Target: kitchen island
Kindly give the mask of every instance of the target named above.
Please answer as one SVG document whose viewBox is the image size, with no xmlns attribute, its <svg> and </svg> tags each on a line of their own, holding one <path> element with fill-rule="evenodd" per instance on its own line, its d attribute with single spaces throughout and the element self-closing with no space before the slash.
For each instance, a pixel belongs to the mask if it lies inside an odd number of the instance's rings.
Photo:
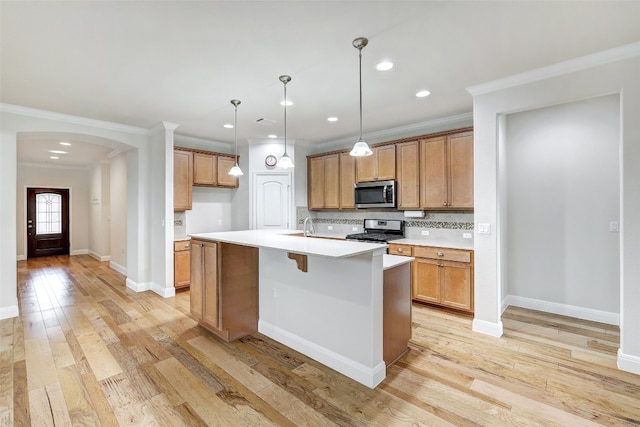
<svg viewBox="0 0 640 427">
<path fill-rule="evenodd" d="M 250 311 L 253 292 L 257 301 L 257 331 L 298 351 L 373 389 L 386 377 L 386 365 L 393 363 L 406 350 L 411 328 L 410 263 L 412 258 L 385 255 L 387 245 L 294 236 L 295 230 L 247 230 L 245 231 L 196 234 L 191 235 L 195 249 L 202 245 L 215 246 L 218 271 L 216 277 L 222 279 L 215 291 L 216 299 L 215 315 L 219 321 L 225 313 L 224 289 L 234 299 L 232 290 L 237 286 L 243 287 L 243 294 L 234 301 L 235 308 L 244 312 Z M 385 275 L 390 278 L 389 293 L 385 288 Z M 387 355 L 383 355 L 384 349 L 395 348 Z M 232 332 L 227 335 L 230 339 L 237 338 Z M 208 300 L 204 289 L 203 300 Z M 245 328 L 243 334 L 252 332 Z M 385 260 L 388 268 L 385 273 Z M 391 344 L 384 345 L 390 339 Z"/>
</svg>

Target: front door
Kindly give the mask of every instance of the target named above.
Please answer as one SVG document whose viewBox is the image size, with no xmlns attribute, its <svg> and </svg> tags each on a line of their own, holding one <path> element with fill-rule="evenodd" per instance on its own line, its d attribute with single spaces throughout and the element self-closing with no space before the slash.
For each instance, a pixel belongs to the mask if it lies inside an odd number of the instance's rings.
<svg viewBox="0 0 640 427">
<path fill-rule="evenodd" d="M 27 224 L 26 228 L 27 234 L 28 258 L 43 256 L 62 255 L 69 255 L 69 189 L 27 188 Z"/>
</svg>

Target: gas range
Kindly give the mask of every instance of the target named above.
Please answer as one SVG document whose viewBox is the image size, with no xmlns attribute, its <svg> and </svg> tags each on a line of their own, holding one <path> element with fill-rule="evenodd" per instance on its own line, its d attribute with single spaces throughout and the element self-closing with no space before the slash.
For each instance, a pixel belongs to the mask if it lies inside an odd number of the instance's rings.
<svg viewBox="0 0 640 427">
<path fill-rule="evenodd" d="M 346 236 L 346 240 L 351 240 L 368 242 L 383 243 L 394 240 L 404 238 L 404 220 L 384 220 L 364 219 L 364 232 L 362 233 L 351 234 Z"/>
</svg>

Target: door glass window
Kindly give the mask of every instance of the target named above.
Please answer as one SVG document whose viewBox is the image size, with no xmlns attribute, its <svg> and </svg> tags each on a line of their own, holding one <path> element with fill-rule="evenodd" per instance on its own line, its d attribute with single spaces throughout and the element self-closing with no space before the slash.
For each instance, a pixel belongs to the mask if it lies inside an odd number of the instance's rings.
<svg viewBox="0 0 640 427">
<path fill-rule="evenodd" d="M 62 195 L 51 193 L 42 193 L 36 195 L 36 234 L 43 234 L 62 233 Z"/>
</svg>

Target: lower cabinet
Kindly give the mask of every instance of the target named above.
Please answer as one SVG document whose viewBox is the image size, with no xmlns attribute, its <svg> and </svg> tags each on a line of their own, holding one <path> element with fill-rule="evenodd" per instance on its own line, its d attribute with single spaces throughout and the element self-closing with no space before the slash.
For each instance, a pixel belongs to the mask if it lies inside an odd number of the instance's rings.
<svg viewBox="0 0 640 427">
<path fill-rule="evenodd" d="M 424 302 L 468 312 L 473 312 L 474 308 L 473 263 L 473 251 L 467 250 L 414 245 L 409 250 L 406 245 L 398 245 L 390 244 L 389 252 L 398 255 L 406 255 L 416 257 L 413 264 L 412 297 L 414 301 Z"/>
<path fill-rule="evenodd" d="M 258 249 L 244 246 L 212 241 L 191 240 L 191 285 L 190 306 L 191 312 L 201 325 L 226 341 L 232 341 L 257 331 L 258 315 Z"/>
<path fill-rule="evenodd" d="M 180 290 L 189 288 L 191 275 L 190 268 L 191 263 L 190 240 L 174 241 L 174 287 L 176 290 Z"/>
</svg>

